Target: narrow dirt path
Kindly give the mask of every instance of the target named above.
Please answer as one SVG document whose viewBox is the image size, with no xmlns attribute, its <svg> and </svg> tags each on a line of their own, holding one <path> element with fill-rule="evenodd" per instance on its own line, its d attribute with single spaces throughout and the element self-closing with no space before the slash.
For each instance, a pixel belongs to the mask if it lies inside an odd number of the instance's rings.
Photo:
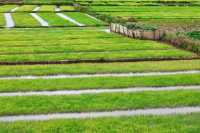
<svg viewBox="0 0 200 133">
<path fill-rule="evenodd" d="M 49 26 L 48 22 L 47 22 L 44 20 L 39 16 L 35 13 L 30 13 L 32 17 L 36 19 L 41 25 L 41 26 L 45 26 L 45 27 Z"/>
<path fill-rule="evenodd" d="M 100 20 L 90 15 L 85 13 L 86 17 L 87 15 L 88 17 L 98 21 L 100 21 Z"/>
<path fill-rule="evenodd" d="M 38 12 L 39 11 L 41 7 L 39 6 L 38 6 L 34 8 L 33 11 L 34 12 Z"/>
<path fill-rule="evenodd" d="M 99 77 L 131 77 L 135 76 L 136 77 L 151 76 L 155 76 L 170 75 L 188 74 L 200 74 L 200 70 L 190 70 L 188 71 L 182 71 L 166 72 L 155 72 L 133 73 L 132 72 L 128 73 L 113 73 L 97 74 L 73 74 L 75 75 L 67 74 L 50 75 L 38 76 L 31 75 L 25 76 L 7 76 L 3 77 L 5 76 L 0 77 L 0 81 L 1 79 L 5 80 L 8 79 L 6 80 L 17 79 L 51 79 L 68 78 L 82 78 Z"/>
<path fill-rule="evenodd" d="M 14 8 L 9 11 L 12 12 L 12 13 L 18 10 L 20 6 L 18 6 Z"/>
<path fill-rule="evenodd" d="M 62 95 L 74 95 L 89 94 L 93 94 L 110 93 L 132 93 L 136 92 L 151 91 L 165 91 L 182 90 L 200 90 L 200 86 L 172 86 L 170 87 L 142 87 L 124 88 L 106 89 L 100 89 L 102 88 L 97 89 L 93 89 L 79 90 L 60 90 L 52 91 L 54 90 L 48 91 L 40 91 L 22 92 L 14 92 L 0 93 L 0 97 L 6 97 L 23 96 L 45 96 Z"/>
<path fill-rule="evenodd" d="M 13 20 L 11 13 L 5 13 L 4 15 L 6 22 L 6 27 L 8 28 L 12 28 L 16 25 L 15 24 Z"/>
<path fill-rule="evenodd" d="M 66 15 L 62 13 L 55 13 L 60 17 L 73 23 L 77 25 L 78 26 L 86 26 L 84 24 L 80 23 Z"/>
<path fill-rule="evenodd" d="M 90 118 L 109 117 L 114 117 L 129 116 L 152 115 L 160 116 L 165 115 L 185 114 L 200 112 L 200 107 L 196 106 L 198 107 L 185 107 L 169 108 L 165 108 L 147 109 L 127 110 L 119 110 L 107 112 L 91 112 L 73 113 L 57 113 L 47 114 L 29 115 L 10 116 L 1 116 L 0 119 L 1 122 L 6 122 L 25 121 L 41 121 L 55 119 L 81 119 Z"/>
</svg>

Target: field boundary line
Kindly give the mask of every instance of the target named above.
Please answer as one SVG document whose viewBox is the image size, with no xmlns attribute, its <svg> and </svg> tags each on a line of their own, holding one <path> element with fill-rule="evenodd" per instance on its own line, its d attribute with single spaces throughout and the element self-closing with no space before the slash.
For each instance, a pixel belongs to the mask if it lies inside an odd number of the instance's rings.
<svg viewBox="0 0 200 133">
<path fill-rule="evenodd" d="M 101 21 L 95 17 L 90 15 L 86 13 L 84 13 L 85 15 L 92 19 L 96 20 L 97 21 Z"/>
<path fill-rule="evenodd" d="M 57 15 L 58 16 L 73 23 L 77 25 L 78 26 L 86 26 L 84 24 L 80 23 L 68 16 L 62 13 L 56 13 Z"/>
<path fill-rule="evenodd" d="M 38 6 L 34 8 L 33 11 L 34 12 L 36 12 L 40 10 L 41 6 Z"/>
<path fill-rule="evenodd" d="M 184 107 L 166 108 L 157 108 L 145 109 L 127 110 L 119 110 L 100 112 L 90 112 L 72 113 L 57 113 L 47 114 L 29 115 L 25 115 L 7 116 L 1 116 L 0 119 L 1 122 L 7 122 L 24 121 L 42 121 L 56 119 L 80 119 L 93 118 L 108 117 L 112 117 L 131 116 L 144 116 L 153 115 L 158 116 L 169 115 L 186 114 L 195 113 L 199 113 L 200 111 L 200 107 L 198 106 L 196 107 Z"/>
<path fill-rule="evenodd" d="M 14 8 L 9 11 L 12 12 L 12 13 L 19 9 L 20 6 L 18 6 Z"/>
<path fill-rule="evenodd" d="M 110 29 L 101 29 L 103 30 L 99 30 L 107 33 L 111 33 Z"/>
<path fill-rule="evenodd" d="M 74 95 L 89 94 L 93 94 L 110 93 L 132 93 L 136 92 L 153 91 L 167 91 L 184 90 L 200 90 L 200 85 L 198 86 L 180 86 L 162 87 L 142 87 L 124 88 L 106 89 L 100 89 L 102 88 L 97 89 L 93 89 L 77 90 L 58 90 L 52 91 L 54 90 L 48 91 L 39 91 L 21 92 L 10 92 L 0 93 L 0 97 L 6 97 L 23 96 L 46 96 L 63 95 Z"/>
<path fill-rule="evenodd" d="M 151 76 L 155 76 L 170 75 L 187 74 L 200 74 L 200 70 L 189 70 L 187 71 L 183 71 L 161 72 L 139 72 L 133 73 L 135 72 L 123 73 L 105 73 L 89 74 L 62 74 L 48 75 L 40 76 L 30 75 L 24 76 L 26 75 L 18 76 L 0 76 L 0 80 L 4 80 L 17 79 L 52 79 L 69 78 L 82 78 L 99 77 L 136 77 Z"/>
<path fill-rule="evenodd" d="M 169 57 L 165 58 L 131 58 L 115 59 L 89 59 L 73 60 L 69 60 L 47 61 L 25 61 L 15 62 L 9 61 L 11 62 L 7 61 L 9 62 L 4 61 L 0 61 L 0 65 L 30 65 L 47 64 L 69 64 L 86 63 L 105 63 L 122 62 L 135 62 L 152 61 L 168 61 L 185 60 L 199 60 L 200 58 L 200 57 L 195 57 L 181 58 L 177 57 L 177 58 L 172 57 Z"/>
<path fill-rule="evenodd" d="M 6 23 L 6 27 L 9 28 L 13 28 L 15 25 L 15 23 L 11 14 L 12 13 L 4 13 L 4 15 Z"/>
<path fill-rule="evenodd" d="M 35 13 L 30 13 L 32 17 L 36 19 L 41 25 L 42 26 L 49 26 L 48 22 L 43 19 L 38 15 Z"/>
</svg>

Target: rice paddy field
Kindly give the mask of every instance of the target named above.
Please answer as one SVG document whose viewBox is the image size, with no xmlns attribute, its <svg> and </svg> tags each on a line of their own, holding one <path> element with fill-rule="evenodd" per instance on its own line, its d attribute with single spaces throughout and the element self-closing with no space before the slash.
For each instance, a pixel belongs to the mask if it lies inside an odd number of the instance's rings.
<svg viewBox="0 0 200 133">
<path fill-rule="evenodd" d="M 89 7 L 91 11 L 94 11 L 100 14 L 109 15 L 115 17 L 120 17 L 126 20 L 130 20 L 130 19 L 134 18 L 134 21 L 140 22 L 153 25 L 160 27 L 170 27 L 177 28 L 181 26 L 185 28 L 190 27 L 199 26 L 198 24 L 200 20 L 198 11 L 199 9 L 199 1 L 195 1 L 196 4 L 194 4 L 194 1 L 175 1 L 177 2 L 169 1 L 152 1 L 138 2 L 140 1 L 131 2 L 132 4 L 127 3 L 125 2 L 121 2 L 122 3 L 123 4 L 114 4 L 110 5 L 104 4 L 105 5 L 99 4 L 93 4 L 97 1 L 86 4 L 82 4 Z M 118 2 L 113 2 L 116 3 L 120 3 L 120 2 L 119 0 Z M 101 0 L 97 2 L 101 3 Z M 80 1 L 80 5 L 82 1 Z M 173 5 L 173 3 L 175 4 L 177 5 Z M 110 2 L 105 2 L 108 3 Z"/>
<path fill-rule="evenodd" d="M 148 23 L 166 24 L 170 21 L 172 25 L 186 24 L 192 22 L 198 25 L 199 13 L 198 1 L 191 1 L 173 0 L 167 1 L 147 0 L 142 2 L 138 0 L 131 1 L 131 0 L 122 1 L 116 0 L 102 0 L 88 1 L 84 0 L 74 1 L 50 1 L 24 0 L 23 2 L 28 4 L 19 5 L 15 4 L 11 5 L 0 5 L 0 133 L 134 133 L 200 133 L 200 55 L 196 53 L 175 47 L 165 42 L 149 40 L 141 40 L 126 37 L 109 31 L 109 24 L 85 12 L 78 11 L 76 7 L 69 3 L 76 3 L 86 6 L 95 12 L 102 14 L 108 14 L 116 17 L 118 16 L 126 18 L 133 17 L 140 21 Z M 199 31 L 186 33 L 197 41 L 200 37 Z M 176 3 L 180 4 L 177 7 L 172 5 Z"/>
</svg>

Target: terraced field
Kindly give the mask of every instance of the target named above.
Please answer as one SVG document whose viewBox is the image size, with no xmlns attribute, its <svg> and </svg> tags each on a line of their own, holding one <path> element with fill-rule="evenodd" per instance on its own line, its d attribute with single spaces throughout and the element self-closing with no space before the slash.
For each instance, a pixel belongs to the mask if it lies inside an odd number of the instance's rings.
<svg viewBox="0 0 200 133">
<path fill-rule="evenodd" d="M 154 6 L 150 5 L 144 6 L 143 5 L 137 6 L 128 5 L 110 6 L 97 6 L 99 5 L 93 6 L 94 5 L 90 6 L 90 10 L 98 13 L 101 14 L 109 15 L 115 17 L 120 17 L 126 20 L 129 20 L 134 18 L 134 21 L 150 24 L 156 25 L 157 26 L 174 27 L 176 28 L 181 26 L 186 27 L 194 26 L 198 27 L 199 25 L 198 24 L 200 21 L 199 7 L 197 6 L 159 6 L 161 5 Z"/>
<path fill-rule="evenodd" d="M 16 9 L 14 4 L 13 7 L 3 7 L 0 16 L 0 116 L 0 133 L 63 133 L 68 132 L 72 133 L 76 132 L 93 133 L 122 133 L 143 132 L 147 133 L 174 132 L 198 133 L 200 129 L 199 125 L 200 109 L 200 57 L 198 54 L 178 48 L 163 42 L 147 40 L 138 40 L 113 33 L 108 30 L 106 23 L 83 12 L 77 12 L 73 6 L 68 5 L 64 6 L 46 5 L 39 6 L 35 5 L 23 5 Z M 148 17 L 143 19 L 148 19 L 155 16 L 151 14 L 147 16 L 143 13 L 159 12 L 161 17 L 181 19 L 177 16 L 184 16 L 188 17 L 186 12 L 190 12 L 192 16 L 199 16 L 192 13 L 200 10 L 195 7 L 188 7 L 184 13 L 176 12 L 169 12 L 163 15 L 170 8 L 179 10 L 187 7 L 147 7 L 145 10 L 143 7 L 127 8 L 106 7 L 102 6 L 97 8 L 92 5 L 93 10 L 99 10 L 99 12 L 113 14 L 117 12 L 127 13 L 136 13 L 139 17 Z M 188 36 L 198 39 L 199 32 L 190 32 Z M 46 2 L 55 4 L 56 1 L 40 1 L 46 3 Z M 27 2 L 34 3 L 39 1 L 25 0 Z M 67 1 L 60 1 L 61 5 Z M 190 19 L 195 19 L 189 15 Z M 14 8 L 14 11 L 8 12 Z"/>
<path fill-rule="evenodd" d="M 74 64 L 16 65 L 13 66 L 4 64 L 0 66 L 1 73 L 0 82 L 0 101 L 1 103 L 0 120 L 4 121 L 17 120 L 14 122 L 5 124 L 1 122 L 0 127 L 3 131 L 9 132 L 22 130 L 27 132 L 31 131 L 35 132 L 34 127 L 38 127 L 37 133 L 48 129 L 48 125 L 54 128 L 58 128 L 62 131 L 71 131 L 67 128 L 63 128 L 63 124 L 67 125 L 72 121 L 74 122 L 70 126 L 75 131 L 82 127 L 82 123 L 94 122 L 94 127 L 88 129 L 94 131 L 99 127 L 95 124 L 104 121 L 116 122 L 127 130 L 135 119 L 146 120 L 153 118 L 156 125 L 156 120 L 162 120 L 162 124 L 169 123 L 169 119 L 175 121 L 189 119 L 195 131 L 199 127 L 194 124 L 199 121 L 194 119 L 200 114 L 182 115 L 156 116 L 145 116 L 113 118 L 95 118 L 96 114 L 90 114 L 95 119 L 75 120 L 51 120 L 48 118 L 56 119 L 65 118 L 79 118 L 79 114 L 75 115 L 62 114 L 62 113 L 83 112 L 104 112 L 106 117 L 107 111 L 137 110 L 140 109 L 146 110 L 151 109 L 162 109 L 166 108 L 188 110 L 180 107 L 198 107 L 200 103 L 199 96 L 200 60 L 181 60 L 173 61 L 165 60 L 165 58 L 176 57 L 180 59 L 189 58 L 198 56 L 190 52 L 179 50 L 169 45 L 151 41 L 139 40 L 134 40 L 110 33 L 104 32 L 102 28 L 57 28 L 49 29 L 25 29 L 1 30 L 0 44 L 1 48 L 1 62 L 19 63 L 26 62 L 50 62 L 54 61 L 61 62 L 64 60 L 73 60 L 92 59 L 97 61 L 104 59 L 122 59 L 128 57 L 133 59 L 137 57 L 144 60 L 151 58 L 154 59 L 162 57 L 162 61 L 141 62 L 107 63 L 82 63 Z M 18 120 L 29 119 L 42 120 L 43 117 L 36 116 L 39 114 L 44 114 L 44 118 L 48 120 L 43 122 L 17 122 Z M 4 117 L 4 116 L 25 115 L 21 118 Z M 127 120 L 128 127 L 118 121 L 123 120 Z M 74 128 L 75 123 L 79 125 L 78 129 Z M 182 131 L 183 128 L 178 128 L 174 131 Z M 184 130 L 189 130 L 189 126 L 185 126 Z M 60 117 L 53 113 L 61 113 Z M 177 124 L 168 126 L 173 127 L 180 124 L 176 123 Z M 86 113 L 83 117 L 88 118 Z M 101 131 L 107 130 L 102 127 Z M 45 114 L 50 114 L 49 118 Z M 181 122 L 182 126 L 186 122 Z M 144 125 L 148 127 L 148 122 Z M 58 122 L 62 124 L 53 124 Z M 146 131 L 145 127 L 141 129 Z M 151 130 L 158 130 L 153 128 Z"/>
<path fill-rule="evenodd" d="M 173 47 L 168 45 L 150 41 L 146 41 L 134 40 L 128 38 L 124 38 L 120 36 L 112 34 L 105 33 L 102 28 L 87 28 L 83 29 L 79 28 L 69 28 L 64 30 L 62 29 L 49 29 L 48 32 L 44 29 L 34 29 L 30 31 L 25 29 L 7 30 L 2 30 L 0 31 L 2 35 L 0 38 L 1 39 L 5 40 L 0 42 L 5 47 L 1 49 L 0 62 L 14 63 L 15 62 L 72 62 L 76 61 L 80 62 L 84 61 L 89 62 L 97 60 L 99 61 L 124 60 L 149 60 L 172 59 L 187 59 L 198 58 L 198 56 L 193 53 L 177 49 Z M 30 39 L 34 36 L 37 40 Z M 10 41 L 15 38 L 15 43 Z M 68 41 L 64 40 L 67 38 L 71 39 Z M 4 39 L 7 38 L 7 40 Z"/>
<path fill-rule="evenodd" d="M 0 6 L 0 12 L 4 12 L 2 13 L 7 12 L 8 12 L 15 8 L 17 6 L 15 5 L 4 5 Z"/>
<path fill-rule="evenodd" d="M 190 18 L 190 19 L 194 18 L 196 19 L 200 17 L 200 14 L 198 13 L 200 9 L 197 7 L 179 7 L 169 6 L 165 7 L 159 6 L 143 6 L 139 7 L 125 6 L 109 6 L 111 7 L 103 6 L 93 6 L 92 9 L 98 12 L 101 12 L 110 14 L 113 16 L 129 17 L 131 16 L 137 19 L 169 19 L 174 18 L 179 19 Z M 193 13 L 196 12 L 195 14 Z"/>
<path fill-rule="evenodd" d="M 34 5 L 26 5 L 18 6 L 14 5 L 10 6 L 5 5 L 0 8 L 0 19 L 0 26 L 3 27 L 7 27 L 11 28 L 16 27 L 21 28 L 42 27 L 42 26 L 49 27 L 47 26 L 53 27 L 66 27 L 87 26 L 102 26 L 107 25 L 107 24 L 98 19 L 94 18 L 89 15 L 85 13 L 77 12 L 75 12 L 75 8 L 72 6 L 67 5 L 65 6 L 61 6 L 59 7 L 55 5 L 44 5 L 40 6 Z"/>
</svg>

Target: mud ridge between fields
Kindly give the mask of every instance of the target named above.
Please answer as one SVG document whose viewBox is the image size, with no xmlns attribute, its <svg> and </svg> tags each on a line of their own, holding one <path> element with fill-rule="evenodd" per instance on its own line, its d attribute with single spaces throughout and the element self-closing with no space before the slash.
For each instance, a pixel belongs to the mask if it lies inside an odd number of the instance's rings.
<svg viewBox="0 0 200 133">
<path fill-rule="evenodd" d="M 69 60 L 53 61 L 28 61 L 12 62 L 0 61 L 0 65 L 38 65 L 42 64 L 40 65 L 47 64 L 68 64 L 85 63 L 104 63 L 121 62 L 135 62 L 152 61 L 165 61 L 186 60 L 196 60 L 200 59 L 200 57 L 194 57 L 182 58 L 178 58 L 170 57 L 168 58 L 134 58 L 118 59 L 97 59 L 93 60 L 91 59 L 75 60 Z"/>
</svg>

